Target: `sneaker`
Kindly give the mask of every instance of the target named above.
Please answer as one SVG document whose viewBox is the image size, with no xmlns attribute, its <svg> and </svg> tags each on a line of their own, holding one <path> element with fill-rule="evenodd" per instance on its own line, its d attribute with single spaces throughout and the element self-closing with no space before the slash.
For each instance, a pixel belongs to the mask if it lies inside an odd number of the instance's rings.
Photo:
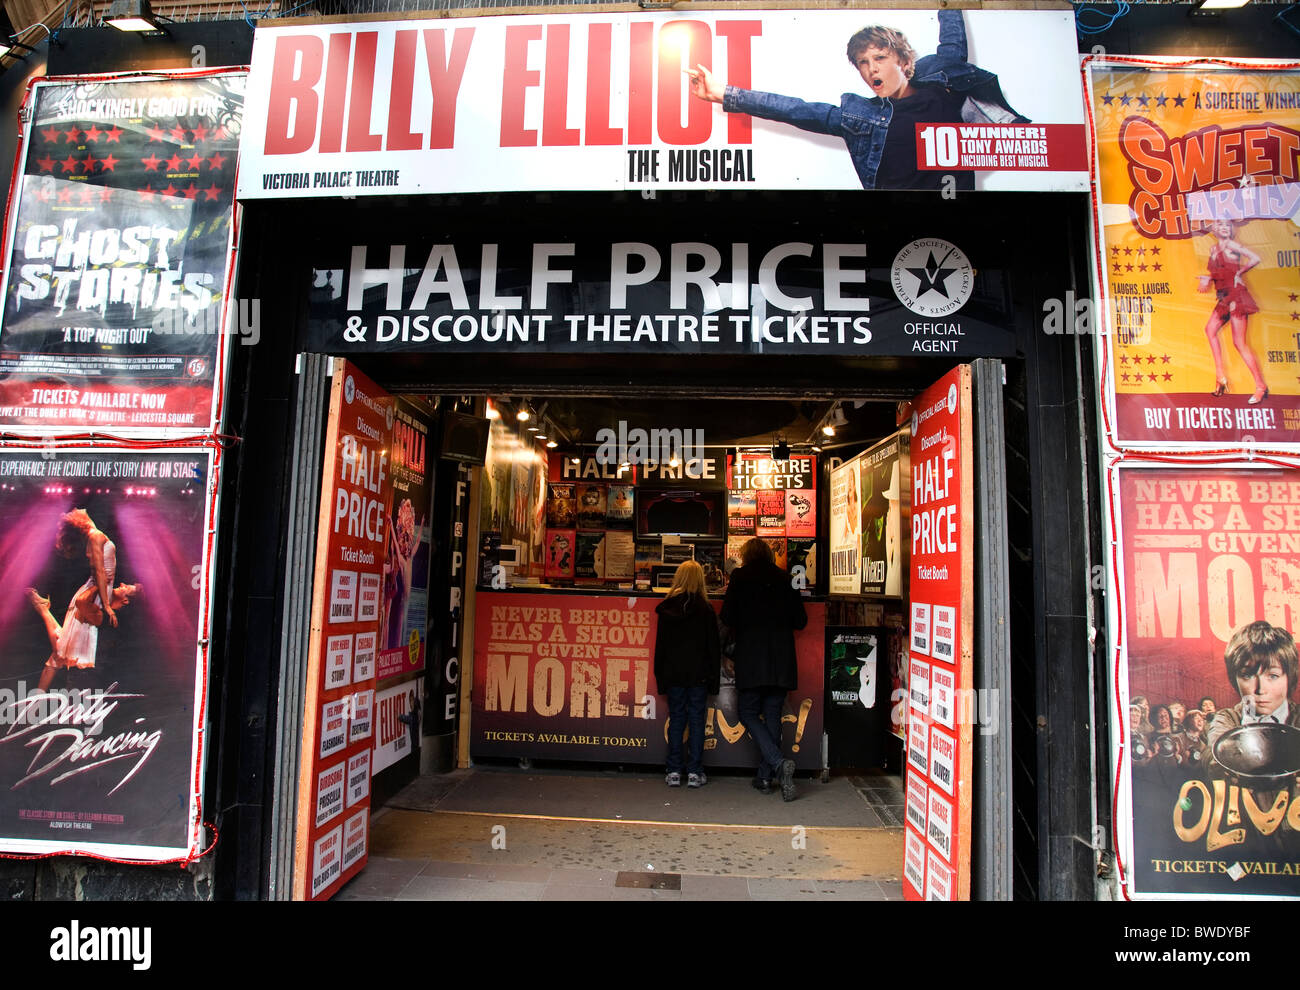
<svg viewBox="0 0 1300 990">
<path fill-rule="evenodd" d="M 681 774 L 678 772 L 668 772 L 665 777 L 665 782 L 668 787 L 681 787 Z"/>
<path fill-rule="evenodd" d="M 751 782 L 752 786 L 762 794 L 770 794 L 774 792 L 770 781 L 753 778 Z"/>
<path fill-rule="evenodd" d="M 783 799 L 785 802 L 793 801 L 797 795 L 794 783 L 795 764 L 793 760 L 787 759 L 782 762 L 780 770 L 780 787 Z"/>
<path fill-rule="evenodd" d="M 707 783 L 707 776 L 702 771 L 697 773 L 689 773 L 687 779 L 687 788 L 699 788 Z"/>
</svg>

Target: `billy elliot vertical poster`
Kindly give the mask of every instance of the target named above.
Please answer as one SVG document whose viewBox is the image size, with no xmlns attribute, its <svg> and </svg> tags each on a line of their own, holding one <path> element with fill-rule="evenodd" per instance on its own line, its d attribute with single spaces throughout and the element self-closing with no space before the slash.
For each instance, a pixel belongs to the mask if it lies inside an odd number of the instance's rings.
<svg viewBox="0 0 1300 990">
<path fill-rule="evenodd" d="M 141 860 L 158 860 L 196 852 L 201 839 L 196 784 L 205 677 L 201 641 L 206 641 L 210 454 L 205 450 L 173 453 L 48 448 L 39 452 L 6 452 L 0 459 L 0 555 L 6 575 L 0 591 L 0 849 L 17 852 L 77 851 Z"/>
<path fill-rule="evenodd" d="M 232 240 L 233 196 L 245 78 L 240 72 L 196 75 L 54 80 L 37 84 L 27 98 L 31 116 L 23 158 L 10 198 L 3 322 L 0 328 L 0 423 L 12 426 L 201 431 L 210 428 L 223 371 L 222 331 L 226 318 Z"/>
</svg>

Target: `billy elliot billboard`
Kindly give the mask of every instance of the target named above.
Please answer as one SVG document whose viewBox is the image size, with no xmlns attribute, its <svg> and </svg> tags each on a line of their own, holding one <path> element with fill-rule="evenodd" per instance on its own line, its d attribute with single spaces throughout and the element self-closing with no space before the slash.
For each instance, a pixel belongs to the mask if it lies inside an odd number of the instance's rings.
<svg viewBox="0 0 1300 990">
<path fill-rule="evenodd" d="M 1009 288 L 1013 260 L 1001 253 L 1010 249 L 964 226 L 960 244 L 942 237 L 886 236 L 864 243 L 860 226 L 838 230 L 823 220 L 808 241 L 755 238 L 742 242 L 716 218 L 716 236 L 696 228 L 686 237 L 651 228 L 638 229 L 636 241 L 587 229 L 533 231 L 521 217 L 515 235 L 537 239 L 501 243 L 467 239 L 441 242 L 422 232 L 403 242 L 346 242 L 320 252 L 309 297 L 307 347 L 333 353 L 391 351 L 855 354 L 1009 356 L 1016 352 L 1015 309 Z"/>
<path fill-rule="evenodd" d="M 477 595 L 470 752 L 473 757 L 523 757 L 662 765 L 667 751 L 667 699 L 656 686 L 653 669 L 658 599 L 479 591 Z M 795 636 L 798 687 L 788 695 L 782 717 L 784 743 L 800 769 L 818 769 L 822 766 L 824 604 L 808 603 L 809 627 Z M 719 695 L 710 698 L 705 723 L 705 763 L 710 766 L 755 766 L 759 753 L 740 722 L 734 679 L 723 675 Z"/>
<path fill-rule="evenodd" d="M 240 199 L 503 191 L 661 188 L 1023 190 L 1086 191 L 1086 156 L 1073 15 L 1068 11 L 738 10 L 719 11 L 511 16 L 257 28 L 239 191 Z"/>
<path fill-rule="evenodd" d="M 1112 433 L 1117 443 L 1275 446 L 1300 442 L 1300 191 L 1300 63 L 1260 65 L 1192 65 L 1110 59 L 1089 65 L 1089 103 L 1092 108 L 1100 205 L 1096 213 L 1096 278 L 1102 291 L 1109 344 L 1105 383 L 1113 400 Z"/>
<path fill-rule="evenodd" d="M 0 458 L 0 543 L 5 575 L 0 617 L 0 850 L 30 853 L 75 851 L 135 860 L 160 860 L 197 852 L 202 840 L 195 783 L 201 761 L 206 613 L 211 464 L 209 452 L 137 452 L 48 448 L 39 453 L 7 451 Z"/>
<path fill-rule="evenodd" d="M 1122 570 L 1122 683 L 1128 707 L 1118 713 L 1127 780 L 1128 815 L 1119 815 L 1120 834 L 1127 839 L 1127 866 L 1134 895 L 1177 897 L 1295 895 L 1300 878 L 1300 720 L 1296 636 L 1300 614 L 1300 470 L 1191 466 L 1174 469 L 1118 468 Z"/>
<path fill-rule="evenodd" d="M 222 331 L 227 312 L 235 176 L 244 89 L 242 72 L 195 75 L 53 80 L 36 84 L 28 98 L 31 114 L 25 149 L 11 195 L 0 352 L 0 422 L 8 425 L 200 431 L 211 427 L 215 394 L 223 375 Z"/>
</svg>

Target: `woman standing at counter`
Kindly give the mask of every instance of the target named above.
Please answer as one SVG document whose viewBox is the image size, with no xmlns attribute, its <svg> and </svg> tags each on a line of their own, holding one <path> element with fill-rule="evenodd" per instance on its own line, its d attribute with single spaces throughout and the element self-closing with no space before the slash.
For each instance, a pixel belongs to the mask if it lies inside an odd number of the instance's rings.
<svg viewBox="0 0 1300 990">
<path fill-rule="evenodd" d="M 781 715 L 787 693 L 797 687 L 797 664 L 793 632 L 807 626 L 807 616 L 801 596 L 793 586 L 789 575 L 775 564 L 770 546 L 763 539 L 753 538 L 743 546 L 741 566 L 732 572 L 721 613 L 722 622 L 733 631 L 735 646 L 733 660 L 741 721 L 761 752 L 754 785 L 761 792 L 770 794 L 773 778 L 778 777 L 784 801 L 795 799 L 794 760 L 783 759 Z"/>
<path fill-rule="evenodd" d="M 670 787 L 680 787 L 683 768 L 683 731 L 688 732 L 686 765 L 687 787 L 696 788 L 708 782 L 702 764 L 707 698 L 719 692 L 721 651 L 716 617 L 707 597 L 704 571 L 699 563 L 689 559 L 678 566 L 665 600 L 656 607 L 658 618 L 654 663 L 654 672 L 658 690 L 667 695 L 669 712 L 667 760 L 665 782 Z"/>
</svg>

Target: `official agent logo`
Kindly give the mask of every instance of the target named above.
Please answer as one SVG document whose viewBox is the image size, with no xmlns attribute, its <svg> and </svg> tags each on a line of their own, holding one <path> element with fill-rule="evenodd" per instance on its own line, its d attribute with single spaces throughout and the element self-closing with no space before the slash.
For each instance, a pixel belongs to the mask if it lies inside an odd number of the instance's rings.
<svg viewBox="0 0 1300 990">
<path fill-rule="evenodd" d="M 937 317 L 948 315 L 960 309 L 970 297 L 973 289 L 973 271 L 966 255 L 956 246 L 942 239 L 924 238 L 911 242 L 896 255 L 891 272 L 891 283 L 896 296 L 909 310 L 922 316 Z"/>
<path fill-rule="evenodd" d="M 348 375 L 345 379 L 344 384 L 344 395 L 346 403 L 351 404 L 355 395 L 355 384 L 352 376 Z"/>
</svg>

